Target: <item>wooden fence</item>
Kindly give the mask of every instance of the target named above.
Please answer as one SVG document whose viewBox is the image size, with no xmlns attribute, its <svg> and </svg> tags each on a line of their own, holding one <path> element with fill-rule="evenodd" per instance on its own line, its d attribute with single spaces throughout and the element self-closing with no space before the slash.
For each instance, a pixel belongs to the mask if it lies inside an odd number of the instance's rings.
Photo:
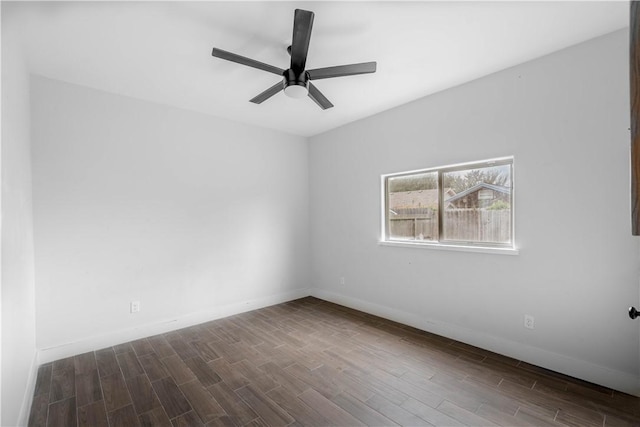
<svg viewBox="0 0 640 427">
<path fill-rule="evenodd" d="M 444 234 L 444 240 L 495 242 L 501 243 L 510 242 L 511 220 L 511 213 L 510 209 L 498 210 L 474 209 L 446 209 L 443 216 Z M 416 240 L 435 240 L 439 239 L 437 210 L 421 208 L 423 209 L 400 209 L 390 219 L 390 234 L 392 238 Z"/>
</svg>

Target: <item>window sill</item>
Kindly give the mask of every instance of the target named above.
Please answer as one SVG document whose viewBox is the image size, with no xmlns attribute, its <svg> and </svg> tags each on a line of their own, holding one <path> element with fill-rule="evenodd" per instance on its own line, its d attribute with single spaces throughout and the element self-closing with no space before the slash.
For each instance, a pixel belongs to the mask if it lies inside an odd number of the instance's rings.
<svg viewBox="0 0 640 427">
<path fill-rule="evenodd" d="M 487 253 L 505 255 L 519 255 L 519 250 L 515 248 L 495 247 L 468 246 L 456 245 L 450 245 L 439 243 L 420 243 L 396 241 L 379 241 L 378 244 L 382 246 L 387 246 L 438 250 L 455 251 L 466 252 Z"/>
</svg>

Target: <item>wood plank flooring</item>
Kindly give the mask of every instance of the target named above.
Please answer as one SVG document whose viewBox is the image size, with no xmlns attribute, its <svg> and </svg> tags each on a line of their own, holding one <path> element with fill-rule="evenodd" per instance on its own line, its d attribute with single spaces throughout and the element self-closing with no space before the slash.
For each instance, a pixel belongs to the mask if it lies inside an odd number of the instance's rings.
<svg viewBox="0 0 640 427">
<path fill-rule="evenodd" d="M 640 426 L 640 399 L 445 338 L 309 297 L 49 363 L 40 367 L 29 422 L 29 426 L 283 426 L 287 425 L 350 426 L 362 425 L 383 426 L 403 425 L 420 426 Z"/>
</svg>

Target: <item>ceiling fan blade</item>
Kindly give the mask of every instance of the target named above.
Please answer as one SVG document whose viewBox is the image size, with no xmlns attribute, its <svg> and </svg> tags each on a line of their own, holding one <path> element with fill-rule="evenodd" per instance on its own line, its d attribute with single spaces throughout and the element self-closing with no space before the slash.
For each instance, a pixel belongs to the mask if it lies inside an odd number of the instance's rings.
<svg viewBox="0 0 640 427">
<path fill-rule="evenodd" d="M 321 68 L 310 70 L 308 70 L 310 80 L 314 80 L 338 77 L 372 73 L 376 72 L 377 62 L 367 62 L 365 63 L 361 63 L 337 66 Z"/>
<path fill-rule="evenodd" d="M 284 72 L 284 70 L 274 66 L 267 64 L 242 56 L 213 47 L 212 56 L 227 60 L 233 62 L 248 66 L 276 74 L 282 76 Z"/>
<path fill-rule="evenodd" d="M 283 90 L 284 86 L 282 80 L 271 87 L 261 93 L 249 101 L 256 104 L 260 104 L 271 97 Z"/>
<path fill-rule="evenodd" d="M 333 105 L 314 85 L 310 82 L 308 83 L 309 91 L 308 96 L 315 101 L 317 105 L 321 107 L 323 110 L 334 107 Z"/>
<path fill-rule="evenodd" d="M 314 12 L 299 9 L 295 9 L 293 35 L 291 49 L 291 69 L 298 74 L 304 71 L 308 52 L 314 16 Z"/>
</svg>

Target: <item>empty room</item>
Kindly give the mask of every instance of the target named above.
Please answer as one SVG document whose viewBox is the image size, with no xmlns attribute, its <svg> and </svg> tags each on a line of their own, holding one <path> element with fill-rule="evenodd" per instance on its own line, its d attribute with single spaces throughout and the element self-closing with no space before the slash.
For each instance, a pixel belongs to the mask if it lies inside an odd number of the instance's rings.
<svg viewBox="0 0 640 427">
<path fill-rule="evenodd" d="M 628 1 L 510 2 L 261 1 L 1 2 L 2 240 L 0 414 L 1 426 L 285 426 L 421 425 L 450 426 L 640 426 L 640 170 L 640 9 Z"/>
</svg>

